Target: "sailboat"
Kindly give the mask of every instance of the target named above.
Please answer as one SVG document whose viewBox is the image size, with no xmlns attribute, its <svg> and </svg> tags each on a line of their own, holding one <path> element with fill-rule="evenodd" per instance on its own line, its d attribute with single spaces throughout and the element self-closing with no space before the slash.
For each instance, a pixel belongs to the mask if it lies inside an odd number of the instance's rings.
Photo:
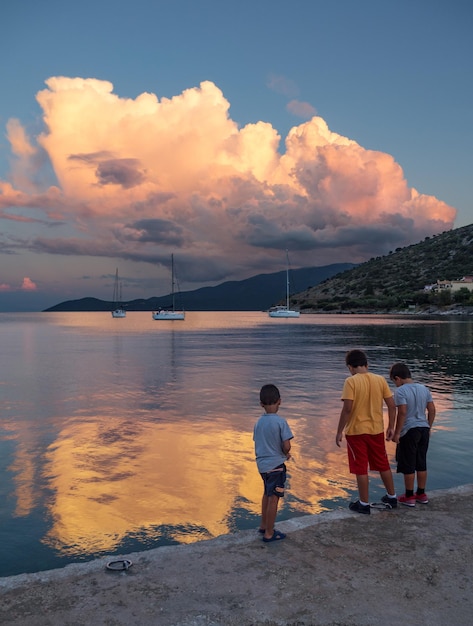
<svg viewBox="0 0 473 626">
<path fill-rule="evenodd" d="M 113 296 L 113 308 L 111 312 L 113 318 L 126 318 L 126 311 L 123 306 L 122 302 L 121 285 L 118 275 L 118 268 L 116 268 L 116 272 L 114 285 Z"/>
<path fill-rule="evenodd" d="M 289 261 L 288 252 L 286 249 L 286 305 L 282 305 L 271 307 L 268 312 L 269 316 L 275 318 L 297 318 L 301 315 L 299 311 L 291 310 L 289 307 Z"/>
<path fill-rule="evenodd" d="M 185 320 L 185 314 L 184 310 L 175 310 L 175 286 L 174 263 L 174 257 L 175 256 L 171 255 L 171 283 L 172 309 L 160 309 L 157 311 L 153 311 L 152 316 L 154 320 Z"/>
</svg>

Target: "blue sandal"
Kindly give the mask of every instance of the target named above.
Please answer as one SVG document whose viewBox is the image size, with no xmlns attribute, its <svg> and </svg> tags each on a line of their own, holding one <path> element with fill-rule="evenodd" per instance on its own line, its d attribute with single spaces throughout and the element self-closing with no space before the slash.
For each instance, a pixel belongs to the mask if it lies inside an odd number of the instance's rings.
<svg viewBox="0 0 473 626">
<path fill-rule="evenodd" d="M 287 536 L 283 533 L 275 529 L 271 538 L 267 538 L 263 537 L 263 542 L 272 542 L 282 540 Z"/>
</svg>

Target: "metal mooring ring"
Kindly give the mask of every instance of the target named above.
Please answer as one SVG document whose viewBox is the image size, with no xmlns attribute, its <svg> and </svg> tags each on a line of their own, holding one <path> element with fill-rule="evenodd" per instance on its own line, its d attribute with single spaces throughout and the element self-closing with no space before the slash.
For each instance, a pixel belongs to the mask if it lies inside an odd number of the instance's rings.
<svg viewBox="0 0 473 626">
<path fill-rule="evenodd" d="M 121 560 L 110 561 L 106 566 L 107 569 L 113 571 L 125 571 L 129 569 L 132 565 L 131 561 L 127 559 L 119 559 Z"/>
</svg>

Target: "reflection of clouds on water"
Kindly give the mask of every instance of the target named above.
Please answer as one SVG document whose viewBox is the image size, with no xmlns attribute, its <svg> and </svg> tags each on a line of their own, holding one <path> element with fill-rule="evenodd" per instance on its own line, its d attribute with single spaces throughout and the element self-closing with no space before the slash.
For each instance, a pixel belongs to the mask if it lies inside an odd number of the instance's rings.
<svg viewBox="0 0 473 626">
<path fill-rule="evenodd" d="M 29 515 L 38 503 L 39 495 L 35 490 L 35 477 L 37 464 L 28 447 L 27 443 L 20 440 L 17 447 L 13 463 L 9 466 L 8 470 L 13 473 L 14 478 L 16 501 L 16 506 L 14 512 L 15 517 L 23 517 Z"/>
<path fill-rule="evenodd" d="M 178 425 L 142 423 L 134 427 L 118 420 L 112 423 L 108 420 L 107 431 L 98 423 L 78 424 L 65 428 L 47 454 L 47 462 L 44 469 L 52 496 L 49 507 L 53 523 L 45 538 L 47 544 L 66 554 L 96 553 L 115 549 L 126 536 L 140 535 L 156 541 L 161 537 L 161 527 L 166 527 L 168 538 L 187 543 L 203 538 L 229 532 L 226 520 L 236 498 L 241 497 L 255 510 L 260 504 L 254 501 L 254 484 L 261 480 L 255 471 L 253 458 L 249 464 L 246 452 L 252 444 L 250 435 L 246 433 L 237 436 L 222 424 L 208 432 L 181 421 Z"/>
</svg>

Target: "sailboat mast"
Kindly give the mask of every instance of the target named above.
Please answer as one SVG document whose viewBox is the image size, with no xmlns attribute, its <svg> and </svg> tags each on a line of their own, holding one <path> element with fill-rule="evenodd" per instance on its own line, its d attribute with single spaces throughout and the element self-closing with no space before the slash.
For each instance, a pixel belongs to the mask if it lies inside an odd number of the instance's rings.
<svg viewBox="0 0 473 626">
<path fill-rule="evenodd" d="M 288 250 L 286 250 L 286 309 L 289 310 L 289 263 Z"/>
<path fill-rule="evenodd" d="M 115 280 L 114 282 L 113 301 L 113 307 L 116 307 L 118 304 L 118 300 L 119 296 L 118 291 L 118 268 L 116 268 Z"/>
<path fill-rule="evenodd" d="M 174 282 L 175 284 L 174 277 L 174 261 L 173 254 L 171 254 L 171 270 L 172 290 L 172 309 L 174 312 L 175 308 L 175 287 Z"/>
</svg>

